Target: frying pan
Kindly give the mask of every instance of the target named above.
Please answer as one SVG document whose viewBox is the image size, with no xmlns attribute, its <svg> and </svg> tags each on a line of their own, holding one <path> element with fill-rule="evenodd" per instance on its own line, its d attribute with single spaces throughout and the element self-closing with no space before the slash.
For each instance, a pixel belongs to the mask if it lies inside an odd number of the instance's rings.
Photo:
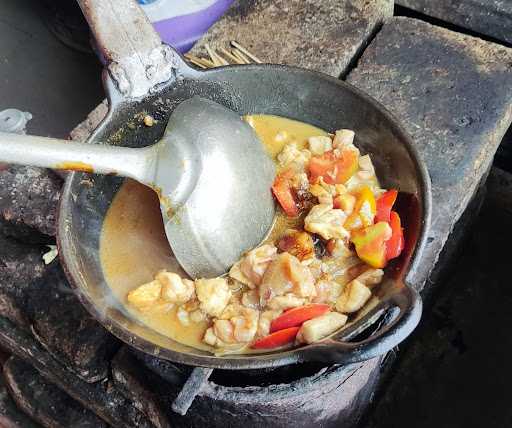
<svg viewBox="0 0 512 428">
<path fill-rule="evenodd" d="M 386 352 L 406 338 L 419 322 L 422 305 L 418 292 L 406 283 L 406 275 L 412 278 L 423 249 L 430 216 L 430 184 L 426 169 L 407 135 L 394 117 L 380 104 L 349 84 L 320 73 L 278 65 L 240 65 L 201 71 L 191 67 L 170 47 L 163 44 L 138 6 L 131 0 L 78 0 L 95 36 L 99 53 L 106 64 L 103 77 L 110 107 L 107 116 L 90 137 L 90 143 L 101 141 L 133 147 L 140 147 L 158 142 L 171 111 L 181 102 L 195 95 L 210 99 L 226 106 L 241 115 L 262 113 L 282 116 L 309 123 L 330 132 L 344 127 L 356 131 L 356 143 L 363 153 L 370 153 L 383 186 L 401 189 L 398 206 L 406 231 L 406 246 L 400 259 L 387 267 L 383 282 L 376 293 L 377 299 L 347 327 L 321 342 L 298 348 L 262 354 L 217 356 L 176 342 L 141 324 L 127 314 L 112 295 L 104 277 L 99 256 L 100 233 L 107 210 L 123 181 L 120 177 L 92 175 L 76 172 L 69 175 L 64 186 L 60 204 L 58 226 L 58 247 L 64 269 L 81 302 L 93 316 L 118 338 L 142 351 L 176 362 L 205 367 L 229 369 L 252 369 L 278 366 L 303 361 L 324 361 L 328 363 L 349 363 L 365 360 Z M 142 111 L 160 120 L 151 128 L 129 126 L 130 121 Z M 385 311 L 393 320 L 382 325 L 361 341 L 349 341 L 371 327 Z"/>
</svg>

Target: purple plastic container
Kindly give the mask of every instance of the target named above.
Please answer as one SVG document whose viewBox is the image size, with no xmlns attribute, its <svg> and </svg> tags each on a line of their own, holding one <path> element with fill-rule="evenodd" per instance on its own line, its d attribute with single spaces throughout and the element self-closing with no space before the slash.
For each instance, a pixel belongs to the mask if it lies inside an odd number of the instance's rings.
<svg viewBox="0 0 512 428">
<path fill-rule="evenodd" d="M 162 39 L 164 41 L 183 53 L 188 51 L 194 44 L 225 12 L 234 0 L 138 0 L 140 4 Z"/>
</svg>

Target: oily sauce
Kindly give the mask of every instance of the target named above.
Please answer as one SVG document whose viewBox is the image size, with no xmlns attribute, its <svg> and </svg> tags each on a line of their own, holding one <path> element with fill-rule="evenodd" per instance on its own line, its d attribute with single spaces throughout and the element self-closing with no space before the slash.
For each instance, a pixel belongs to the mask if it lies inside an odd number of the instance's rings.
<svg viewBox="0 0 512 428">
<path fill-rule="evenodd" d="M 187 277 L 186 273 L 182 270 L 173 255 L 166 238 L 157 195 L 153 190 L 132 180 L 127 179 L 116 195 L 107 213 L 103 226 L 100 242 L 100 257 L 105 278 L 115 297 L 125 305 L 127 292 L 154 279 L 155 274 L 162 269 L 177 273 L 183 277 Z M 309 137 L 328 134 L 319 128 L 300 122 L 276 116 L 266 115 L 252 115 L 245 118 L 254 129 L 274 159 L 286 144 L 294 140 L 300 148 L 305 146 Z M 125 309 L 141 322 L 159 333 L 179 342 L 200 349 L 213 350 L 201 340 L 209 323 L 192 323 L 188 326 L 183 326 L 176 317 L 176 309 L 157 308 L 149 312 L 142 312 L 126 304 Z M 278 214 L 270 237 L 271 241 L 286 228 L 291 226 L 289 218 Z"/>
</svg>

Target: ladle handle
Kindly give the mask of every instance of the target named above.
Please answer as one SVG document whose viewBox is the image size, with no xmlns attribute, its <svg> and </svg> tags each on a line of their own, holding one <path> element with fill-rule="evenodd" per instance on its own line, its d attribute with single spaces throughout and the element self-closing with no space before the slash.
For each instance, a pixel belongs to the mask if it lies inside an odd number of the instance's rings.
<svg viewBox="0 0 512 428">
<path fill-rule="evenodd" d="M 142 182 L 147 182 L 151 171 L 151 147 L 138 149 L 99 144 L 84 143 L 58 139 L 0 132 L 0 162 L 49 168 L 90 172 L 125 176 L 130 177 Z"/>
<path fill-rule="evenodd" d="M 124 97 L 131 98 L 138 98 L 147 95 L 154 86 L 172 79 L 174 71 L 182 61 L 178 53 L 168 46 L 162 43 L 160 38 L 145 14 L 135 0 L 77 0 L 92 31 L 96 40 L 99 52 L 104 59 L 109 73 L 117 85 L 119 90 Z"/>
</svg>

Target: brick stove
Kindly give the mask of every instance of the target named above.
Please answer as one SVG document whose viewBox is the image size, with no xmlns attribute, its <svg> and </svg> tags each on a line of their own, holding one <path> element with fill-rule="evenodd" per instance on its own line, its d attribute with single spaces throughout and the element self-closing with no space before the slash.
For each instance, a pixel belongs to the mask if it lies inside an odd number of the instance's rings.
<svg viewBox="0 0 512 428">
<path fill-rule="evenodd" d="M 1 166 L 0 177 L 0 346 L 13 356 L 2 357 L 4 378 L 0 383 L 0 427 L 104 427 L 233 426 L 328 426 L 353 425 L 368 405 L 382 371 L 382 358 L 347 367 L 309 364 L 255 372 L 196 371 L 192 377 L 192 369 L 137 352 L 119 342 L 88 316 L 68 287 L 57 260 L 47 267 L 40 258 L 55 235 L 55 206 L 63 180 L 53 172 L 32 168 Z M 452 230 L 483 182 L 495 151 L 512 118 L 512 79 L 506 64 L 512 63 L 512 50 L 411 18 L 392 17 L 392 0 L 349 0 L 324 2 L 320 9 L 310 1 L 278 0 L 237 0 L 225 17 L 214 26 L 195 49 L 199 52 L 205 42 L 222 44 L 235 38 L 259 57 L 316 69 L 345 79 L 381 100 L 406 126 L 429 167 L 433 188 L 433 225 L 417 282 L 425 286 L 425 292 L 432 290 L 434 265 L 442 266 L 457 243 Z M 107 111 L 103 103 L 72 134 L 72 138 L 85 139 Z M 275 40 L 293 34 L 286 45 L 275 49 Z M 421 99 L 421 108 L 411 108 L 409 101 Z M 426 3 L 418 0 L 400 2 L 408 6 Z M 185 416 L 172 411 L 173 405 L 183 412 L 192 404 Z M 486 2 L 474 1 L 467 4 L 488 6 Z M 470 208 L 466 213 L 474 217 L 478 210 Z M 176 400 L 186 382 L 185 392 Z M 444 247 L 450 236 L 450 248 Z"/>
</svg>

